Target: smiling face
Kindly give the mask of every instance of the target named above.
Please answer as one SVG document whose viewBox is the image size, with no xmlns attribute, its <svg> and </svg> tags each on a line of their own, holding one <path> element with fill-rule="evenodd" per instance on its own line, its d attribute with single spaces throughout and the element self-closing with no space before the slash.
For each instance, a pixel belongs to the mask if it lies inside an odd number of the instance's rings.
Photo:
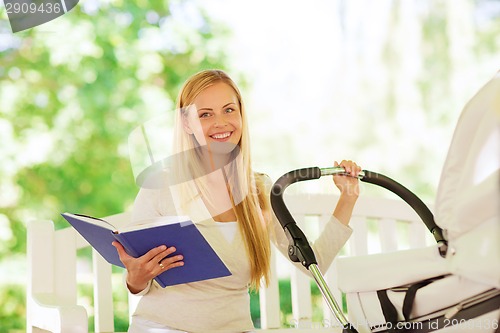
<svg viewBox="0 0 500 333">
<path fill-rule="evenodd" d="M 193 102 L 194 106 L 189 108 L 184 124 L 186 132 L 193 135 L 200 146 L 206 145 L 211 152 L 229 152 L 240 143 L 242 132 L 242 118 L 239 100 L 233 88 L 224 82 L 218 82 L 202 90 L 196 97 Z"/>
</svg>

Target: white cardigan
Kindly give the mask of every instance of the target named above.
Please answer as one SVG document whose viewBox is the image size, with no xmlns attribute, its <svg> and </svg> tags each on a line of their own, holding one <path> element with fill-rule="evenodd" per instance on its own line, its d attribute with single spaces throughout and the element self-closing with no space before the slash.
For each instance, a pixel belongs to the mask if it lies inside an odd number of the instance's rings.
<svg viewBox="0 0 500 333">
<path fill-rule="evenodd" d="M 162 324 L 168 327 L 190 332 L 245 332 L 253 330 L 253 325 L 250 314 L 250 299 L 248 291 L 250 280 L 250 266 L 242 236 L 238 231 L 232 241 L 228 241 L 209 214 L 200 198 L 191 205 L 188 214 L 231 272 L 231 276 L 215 279 L 161 288 L 156 282 L 151 283 L 145 290 L 138 294 L 143 295 L 133 315 Z M 340 223 L 333 215 L 313 245 L 320 269 L 325 273 L 336 255 L 353 232 L 351 228 Z M 146 189 L 142 188 L 139 193 L 134 204 L 134 221 L 166 215 L 172 215 L 172 211 L 167 207 L 166 202 L 171 202 L 172 198 L 165 190 Z M 288 241 L 279 222 L 273 214 L 273 225 L 274 231 L 271 237 L 272 241 L 283 254 L 287 256 Z"/>
</svg>

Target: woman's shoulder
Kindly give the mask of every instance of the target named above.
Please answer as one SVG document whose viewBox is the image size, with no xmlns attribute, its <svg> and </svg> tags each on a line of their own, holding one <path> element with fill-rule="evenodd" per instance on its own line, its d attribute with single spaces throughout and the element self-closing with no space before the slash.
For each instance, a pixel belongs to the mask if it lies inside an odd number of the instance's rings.
<svg viewBox="0 0 500 333">
<path fill-rule="evenodd" d="M 133 212 L 133 221 L 141 220 L 145 218 L 154 217 L 159 215 L 157 207 L 158 199 L 160 195 L 160 190 L 141 187 L 138 192 L 135 199 L 132 212 Z"/>
<path fill-rule="evenodd" d="M 175 215 L 175 206 L 173 202 L 172 196 L 168 190 L 164 188 L 148 188 L 142 187 L 138 192 L 133 205 L 133 219 L 138 220 L 166 215 Z"/>
<path fill-rule="evenodd" d="M 272 185 L 272 181 L 270 176 L 268 174 L 261 172 L 254 171 L 254 177 L 257 184 L 260 184 L 266 188 L 270 189 Z"/>
<path fill-rule="evenodd" d="M 255 179 L 263 181 L 271 181 L 271 179 L 269 175 L 265 173 L 257 171 L 255 171 L 253 172 Z"/>
</svg>

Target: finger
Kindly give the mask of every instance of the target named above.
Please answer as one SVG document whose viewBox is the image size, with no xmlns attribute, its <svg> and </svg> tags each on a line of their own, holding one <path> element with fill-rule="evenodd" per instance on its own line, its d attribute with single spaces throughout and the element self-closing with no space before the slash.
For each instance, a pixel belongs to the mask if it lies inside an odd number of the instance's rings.
<svg viewBox="0 0 500 333">
<path fill-rule="evenodd" d="M 346 172 L 346 173 L 350 174 L 352 170 L 351 167 L 352 162 L 351 161 L 343 160 L 342 161 L 340 164 L 341 168 L 342 166 Z"/>
<path fill-rule="evenodd" d="M 177 255 L 177 256 L 165 258 L 161 261 L 158 264 L 160 268 L 161 271 L 165 270 L 165 271 L 173 268 L 180 267 L 184 265 L 184 261 L 182 261 L 183 257 L 182 255 Z"/>
<path fill-rule="evenodd" d="M 360 172 L 362 171 L 362 168 L 359 166 L 354 162 L 350 160 L 343 160 L 339 163 L 336 161 L 334 161 L 334 166 L 337 167 L 342 167 L 345 171 L 346 174 L 353 177 L 358 177 Z"/>
<path fill-rule="evenodd" d="M 163 252 L 167 251 L 167 247 L 166 245 L 162 245 L 152 249 L 142 256 L 141 258 L 147 262 L 151 261 L 155 257 Z"/>
<path fill-rule="evenodd" d="M 117 250 L 119 257 L 122 262 L 125 260 L 125 261 L 131 257 L 131 256 L 127 254 L 122 244 L 117 241 L 113 241 L 112 244 Z"/>
<path fill-rule="evenodd" d="M 162 261 L 167 257 L 172 254 L 176 251 L 176 248 L 174 247 L 170 247 L 166 249 L 166 250 L 159 253 L 152 258 L 151 259 L 150 261 L 154 263 L 158 263 Z"/>
<path fill-rule="evenodd" d="M 356 164 L 355 165 L 355 176 L 357 177 L 360 173 L 362 170 L 361 166 L 360 166 Z"/>
<path fill-rule="evenodd" d="M 346 170 L 351 176 L 356 177 L 357 174 L 356 173 L 357 166 L 356 163 L 350 160 L 348 162 L 347 160 L 348 170 Z"/>
<path fill-rule="evenodd" d="M 345 172 L 348 172 L 349 166 L 349 162 L 345 160 L 343 160 L 339 163 L 336 161 L 334 161 L 334 167 L 339 167 L 343 168 Z"/>
<path fill-rule="evenodd" d="M 344 169 L 344 172 L 346 172 L 345 165 L 344 166 L 345 162 L 343 159 L 339 164 L 337 161 L 334 161 L 334 167 L 340 167 Z M 334 180 L 337 179 L 343 175 L 342 173 L 338 174 L 334 174 L 333 177 Z"/>
<path fill-rule="evenodd" d="M 178 255 L 178 256 L 171 257 L 162 259 L 160 262 L 153 264 L 156 265 L 156 276 L 159 275 L 165 271 L 178 267 L 184 266 L 184 262 L 182 261 L 183 257 L 182 255 Z"/>
<path fill-rule="evenodd" d="M 162 263 L 164 265 L 168 266 L 180 264 L 183 264 L 183 256 L 181 255 L 178 255 L 170 257 L 164 258 L 159 262 Z"/>
</svg>

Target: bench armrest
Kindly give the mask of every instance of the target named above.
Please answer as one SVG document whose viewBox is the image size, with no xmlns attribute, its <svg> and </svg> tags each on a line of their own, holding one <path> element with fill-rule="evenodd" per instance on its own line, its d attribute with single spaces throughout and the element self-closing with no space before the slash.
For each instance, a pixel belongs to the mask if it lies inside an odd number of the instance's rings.
<svg viewBox="0 0 500 333">
<path fill-rule="evenodd" d="M 35 295 L 30 301 L 30 316 L 28 325 L 31 327 L 35 327 L 53 332 L 63 332 L 86 333 L 88 332 L 88 318 L 86 310 L 83 306 L 67 304 L 60 304 L 57 299 L 54 298 L 49 295 Z"/>
</svg>

